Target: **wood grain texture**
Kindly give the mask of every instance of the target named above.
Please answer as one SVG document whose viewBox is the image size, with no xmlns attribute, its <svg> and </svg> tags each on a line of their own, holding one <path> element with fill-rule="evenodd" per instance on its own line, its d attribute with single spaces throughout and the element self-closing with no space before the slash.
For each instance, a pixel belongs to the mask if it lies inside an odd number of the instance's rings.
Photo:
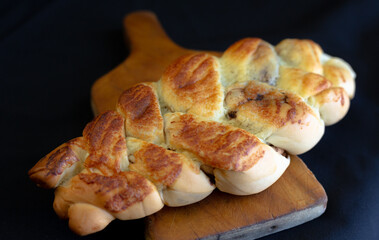
<svg viewBox="0 0 379 240">
<path fill-rule="evenodd" d="M 146 238 L 155 240 L 162 239 L 250 239 L 260 237 L 295 226 L 320 216 L 326 210 L 327 197 L 323 188 L 312 173 L 298 156 L 291 156 L 291 164 L 282 177 L 270 188 L 258 194 L 247 196 L 235 196 L 221 192 L 217 190 L 208 197 L 200 202 L 185 207 L 173 208 L 167 207 L 155 214 L 146 218 Z M 130 54 L 127 59 L 114 69 L 96 81 L 92 87 L 91 96 L 92 107 L 95 114 L 108 110 L 115 109 L 116 103 L 122 91 L 139 82 L 154 81 L 158 80 L 169 63 L 184 54 L 192 53 L 196 51 L 183 48 L 173 43 L 163 30 L 155 15 L 150 12 L 143 11 L 130 14 L 124 18 L 126 39 L 130 49 Z M 208 51 L 213 55 L 220 56 L 220 53 Z"/>
</svg>

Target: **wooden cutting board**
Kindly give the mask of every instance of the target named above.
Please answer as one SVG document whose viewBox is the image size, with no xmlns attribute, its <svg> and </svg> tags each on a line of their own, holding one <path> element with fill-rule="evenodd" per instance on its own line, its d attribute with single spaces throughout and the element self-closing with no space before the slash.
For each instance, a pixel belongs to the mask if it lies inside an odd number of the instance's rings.
<svg viewBox="0 0 379 240">
<path fill-rule="evenodd" d="M 273 185 L 261 193 L 249 196 L 235 196 L 215 190 L 209 197 L 197 203 L 183 207 L 165 207 L 155 214 L 146 218 L 146 238 L 171 240 L 186 239 L 229 239 L 242 238 L 251 239 L 260 237 L 293 227 L 318 217 L 326 210 L 327 196 L 322 186 L 300 158 L 291 155 L 291 164 L 282 177 Z M 183 48 L 171 41 L 164 31 L 153 12 L 141 11 L 127 15 L 124 20 L 124 24 L 127 43 L 130 48 L 130 54 L 125 61 L 94 83 L 91 93 L 92 107 L 95 114 L 108 110 L 114 109 L 119 96 L 124 90 L 139 82 L 152 81 L 157 81 L 168 64 L 181 55 L 196 51 Z M 220 52 L 207 52 L 220 57 Z"/>
</svg>

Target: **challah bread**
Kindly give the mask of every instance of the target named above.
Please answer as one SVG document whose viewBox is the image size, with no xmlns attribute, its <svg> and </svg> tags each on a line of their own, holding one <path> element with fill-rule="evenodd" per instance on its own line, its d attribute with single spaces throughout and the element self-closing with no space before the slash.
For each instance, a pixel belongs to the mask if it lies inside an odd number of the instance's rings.
<svg viewBox="0 0 379 240">
<path fill-rule="evenodd" d="M 318 45 L 308 40 L 286 40 L 280 43 L 276 48 L 279 54 L 275 53 L 275 48 L 260 39 L 248 38 L 239 41 L 228 48 L 220 59 L 203 53 L 184 56 L 173 62 L 166 70 L 157 85 L 161 104 L 162 113 L 171 112 L 183 112 L 201 116 L 218 121 L 224 121 L 225 115 L 234 118 L 226 122 L 243 128 L 260 137 L 265 141 L 271 140 L 275 144 L 293 154 L 301 154 L 312 148 L 322 138 L 324 125 L 330 125 L 342 119 L 348 111 L 349 99 L 343 89 L 334 92 L 333 99 L 330 94 L 325 94 L 333 84 L 322 76 L 323 67 L 321 63 L 322 51 Z M 247 95 L 238 93 L 238 89 L 244 93 L 247 85 L 258 84 L 259 81 L 267 84 L 260 84 L 260 90 L 254 89 L 259 99 L 266 95 L 266 89 L 279 95 L 284 91 L 298 96 L 297 102 L 304 106 L 302 113 L 298 113 L 292 108 L 285 110 L 271 111 L 271 119 L 282 119 L 286 112 L 289 117 L 297 113 L 297 123 L 292 118 L 291 125 L 288 121 L 277 124 L 267 121 L 267 114 L 260 114 L 265 111 L 255 111 L 251 109 L 244 111 L 249 113 L 249 117 L 245 117 L 243 113 L 232 108 L 228 104 L 235 95 Z M 247 97 L 237 104 L 235 99 L 234 106 L 244 109 L 248 106 L 261 106 L 260 110 L 265 108 L 258 101 L 251 101 L 252 97 Z M 299 115 L 308 120 L 302 122 Z M 278 99 L 273 102 L 281 103 Z"/>
<path fill-rule="evenodd" d="M 77 138 L 85 142 L 85 148 L 88 152 L 83 155 L 87 156 L 83 162 L 78 161 L 81 166 L 82 171 L 78 174 L 70 179 L 60 184 L 55 193 L 54 209 L 58 215 L 63 218 L 69 218 L 69 225 L 72 230 L 81 235 L 85 235 L 103 229 L 114 217 L 122 220 L 140 218 L 160 210 L 164 206 L 159 194 L 154 184 L 144 177 L 136 172 L 128 171 L 127 147 L 126 143 L 123 117 L 115 111 L 109 111 L 102 114 L 97 117 L 85 127 L 82 138 Z M 44 176 L 39 175 L 37 182 L 45 182 Z M 64 158 L 60 158 L 60 162 L 64 162 Z"/>
<path fill-rule="evenodd" d="M 76 221 L 71 218 L 81 214 L 85 215 L 88 210 L 88 205 L 92 205 L 100 210 L 93 213 L 89 217 L 96 217 L 100 219 L 112 220 L 116 218 L 123 220 L 142 218 L 159 210 L 163 207 L 163 203 L 155 186 L 147 179 L 135 172 L 129 171 L 120 172 L 111 176 L 105 176 L 98 173 L 89 172 L 85 170 L 71 179 L 71 181 L 64 185 L 57 188 L 55 194 L 54 209 L 59 217 L 64 218 L 69 218 L 69 222 Z M 74 224 L 70 224 L 70 228 L 75 232 L 81 235 L 89 234 L 87 228 L 91 229 L 91 226 L 87 226 L 85 221 Z M 99 230 L 103 229 L 110 221 L 103 221 L 102 227 L 99 227 Z M 87 205 L 76 205 L 84 203 Z M 85 209 L 80 208 L 85 206 Z"/>
<path fill-rule="evenodd" d="M 130 136 L 154 143 L 160 143 L 164 142 L 163 127 L 163 118 L 160 111 L 160 107 L 156 91 L 155 83 L 145 83 L 143 84 L 139 84 L 125 91 L 124 92 L 119 99 L 117 106 L 118 112 L 122 114 L 125 119 L 126 136 Z"/>
<path fill-rule="evenodd" d="M 69 226 L 75 232 L 81 235 L 85 235 L 102 229 L 115 218 L 123 220 L 141 218 L 160 210 L 164 204 L 171 206 L 180 206 L 199 201 L 209 195 L 215 188 L 208 178 L 200 169 L 199 165 L 194 163 L 182 154 L 171 151 L 157 145 L 137 139 L 125 137 L 124 118 L 118 113 L 114 111 L 108 111 L 98 116 L 84 128 L 82 137 L 70 141 L 62 145 L 42 159 L 29 172 L 31 179 L 43 186 L 52 188 L 58 186 L 55 193 L 54 209 L 61 218 L 69 218 Z M 77 164 L 75 174 L 70 174 L 70 178 L 66 181 L 54 180 L 64 177 L 74 164 Z M 75 155 L 76 151 L 80 157 Z"/>
<path fill-rule="evenodd" d="M 307 72 L 309 72 L 321 75 L 323 74 L 323 69 L 321 59 L 323 52 L 320 46 L 311 40 L 287 39 L 285 39 L 275 46 L 275 50 L 280 58 L 281 64 L 288 67 L 297 68 Z"/>
<path fill-rule="evenodd" d="M 247 37 L 234 44 L 219 58 L 203 53 L 195 53 L 181 57 L 169 65 L 158 82 L 136 84 L 122 93 L 115 110 L 102 113 L 85 127 L 83 136 L 64 143 L 39 161 L 29 172 L 30 178 L 42 187 L 56 188 L 54 204 L 54 209 L 60 217 L 69 219 L 69 226 L 76 233 L 84 235 L 99 231 L 108 225 L 115 217 L 122 220 L 140 218 L 160 210 L 164 204 L 170 206 L 181 206 L 200 201 L 211 193 L 216 186 L 219 190 L 236 195 L 245 195 L 257 193 L 269 187 L 283 174 L 290 162 L 287 153 L 298 154 L 308 151 L 319 141 L 324 132 L 324 127 L 340 120 L 346 113 L 355 89 L 354 81 L 355 75 L 350 66 L 342 60 L 324 54 L 318 45 L 309 40 L 287 39 L 274 47 L 260 39 Z M 211 182 L 208 175 L 215 179 L 215 187 Z"/>
<path fill-rule="evenodd" d="M 154 185 L 144 177 L 132 171 L 125 171 L 109 177 L 100 175 L 96 173 L 81 173 L 71 181 L 71 186 L 58 189 L 58 194 L 61 194 L 62 198 L 69 200 L 69 202 L 75 202 L 75 197 L 83 201 L 83 194 L 85 197 L 87 202 L 99 206 L 103 207 L 110 212 L 116 217 L 122 220 L 133 219 L 140 218 L 153 213 L 164 207 Z"/>
<path fill-rule="evenodd" d="M 112 175 L 113 173 L 117 173 L 124 170 L 128 167 L 129 162 L 127 158 L 127 151 L 125 135 L 124 120 L 120 114 L 114 111 L 108 111 L 98 116 L 91 122 L 87 124 L 83 131 L 83 137 L 87 144 L 89 154 L 84 163 L 85 168 L 93 172 L 99 171 L 104 175 Z"/>
<path fill-rule="evenodd" d="M 169 206 L 181 206 L 190 204 L 201 200 L 210 194 L 215 188 L 206 176 L 200 169 L 199 165 L 190 160 L 184 155 L 164 148 L 157 145 L 133 138 L 127 138 L 127 145 L 129 150 L 131 165 L 130 163 L 129 169 L 139 173 L 148 179 L 156 185 L 164 203 Z"/>
<path fill-rule="evenodd" d="M 330 56 L 324 53 L 319 45 L 310 40 L 288 39 L 282 41 L 276 46 L 276 50 L 281 60 L 283 66 L 303 70 L 304 72 L 315 73 L 320 76 L 324 76 L 333 88 L 339 88 L 339 90 L 329 90 L 330 86 L 319 92 L 316 91 L 312 96 L 304 96 L 301 90 L 295 91 L 294 92 L 305 98 L 306 101 L 308 97 L 312 98 L 307 102 L 319 109 L 322 118 L 327 126 L 335 123 L 342 119 L 346 114 L 350 105 L 350 98 L 354 98 L 355 88 L 355 74 L 350 65 L 341 59 Z M 294 90 L 290 83 L 284 80 L 281 87 L 284 89 Z M 286 78 L 289 79 L 296 79 L 296 77 Z M 318 97 L 312 99 L 317 93 Z"/>
<path fill-rule="evenodd" d="M 216 120 L 224 116 L 223 104 L 224 98 L 223 88 L 220 81 L 221 79 L 220 66 L 216 57 L 204 53 L 185 55 L 178 59 L 168 66 L 162 76 L 158 84 L 159 97 L 161 98 L 162 106 L 167 108 L 162 112 L 182 112 L 197 115 Z"/>
<path fill-rule="evenodd" d="M 39 161 L 37 163 L 28 173 L 30 178 L 35 182 L 41 187 L 48 188 L 55 188 L 66 180 L 70 179 L 78 173 L 83 170 L 83 163 L 89 153 L 86 150 L 87 146 L 83 138 L 84 137 L 78 137 L 67 142 L 61 145 L 48 154 Z"/>
<path fill-rule="evenodd" d="M 222 67 L 222 72 L 224 77 L 223 84 L 227 86 L 237 83 L 245 83 L 253 80 L 275 85 L 279 72 L 279 59 L 273 47 L 268 43 L 258 38 L 246 38 L 238 41 L 230 46 L 223 54 L 220 60 Z"/>
<path fill-rule="evenodd" d="M 229 123 L 242 128 L 256 135 L 267 142 L 284 149 L 293 154 L 299 154 L 305 152 L 313 147 L 321 138 L 324 132 L 324 124 L 317 113 L 297 95 L 287 91 L 279 90 L 265 83 L 261 83 L 257 81 L 252 81 L 245 87 L 232 85 L 225 98 L 225 105 L 228 110 Z"/>
<path fill-rule="evenodd" d="M 219 169 L 214 169 L 214 174 L 217 188 L 221 191 L 237 195 L 248 195 L 258 193 L 266 189 L 278 180 L 287 168 L 290 162 L 289 158 L 287 158 L 274 151 L 274 149 L 263 144 L 259 145 L 263 149 L 264 153 L 254 165 L 249 169 L 245 171 L 238 171 Z"/>
<path fill-rule="evenodd" d="M 165 114 L 165 131 L 168 145 L 180 151 L 189 151 L 195 155 L 200 160 L 202 164 L 214 169 L 213 172 L 217 188 L 222 191 L 237 195 L 247 195 L 259 192 L 265 189 L 275 182 L 282 174 L 289 164 L 289 160 L 278 153 L 271 147 L 263 143 L 255 136 L 239 128 L 212 121 L 206 121 L 193 115 L 177 113 L 169 114 Z"/>
<path fill-rule="evenodd" d="M 330 81 L 334 87 L 342 87 L 347 93 L 350 99 L 354 97 L 355 89 L 355 80 L 356 75 L 350 65 L 340 58 L 330 56 L 324 53 L 319 45 L 310 40 L 289 39 L 285 39 L 278 44 L 275 48 L 282 61 L 282 65 L 303 70 L 304 71 L 314 73 L 325 76 Z"/>
<path fill-rule="evenodd" d="M 346 92 L 343 88 L 339 87 L 331 87 L 314 96 L 310 97 L 309 102 L 314 106 L 318 108 L 321 116 L 327 126 L 335 123 L 342 119 L 347 113 L 350 106 L 350 101 L 348 96 Z"/>
<path fill-rule="evenodd" d="M 326 89 L 331 88 L 331 82 L 321 75 L 316 73 L 308 72 L 298 68 L 293 68 L 282 66 L 280 68 L 280 76 L 278 77 L 276 86 L 281 89 L 285 89 L 289 91 L 297 94 L 306 99 L 319 93 Z"/>
<path fill-rule="evenodd" d="M 67 217 L 69 220 L 69 226 L 72 231 L 79 235 L 87 235 L 96 232 L 100 231 L 106 227 L 114 218 L 111 214 L 104 210 L 91 204 L 85 203 L 76 203 L 71 205 L 67 211 Z M 59 214 L 58 210 L 55 211 Z"/>
<path fill-rule="evenodd" d="M 324 76 L 331 82 L 333 87 L 342 87 L 346 92 L 350 99 L 354 98 L 355 90 L 355 79 L 356 75 L 350 65 L 341 59 L 335 57 L 331 57 L 325 54 L 323 56 L 324 61 L 323 68 Z"/>
</svg>

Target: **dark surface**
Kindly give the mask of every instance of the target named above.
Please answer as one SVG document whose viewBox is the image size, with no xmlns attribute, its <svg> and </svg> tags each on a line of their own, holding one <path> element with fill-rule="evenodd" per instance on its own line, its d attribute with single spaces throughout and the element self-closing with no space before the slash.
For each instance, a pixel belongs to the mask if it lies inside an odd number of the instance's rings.
<svg viewBox="0 0 379 240">
<path fill-rule="evenodd" d="M 357 74 L 357 91 L 347 117 L 337 124 L 327 128 L 324 137 L 314 149 L 300 156 L 316 176 L 327 192 L 329 199 L 327 210 L 321 217 L 300 226 L 269 236 L 263 239 L 379 239 L 379 180 L 378 107 L 379 5 L 378 1 L 275 1 L 229 1 L 223 4 L 219 1 L 176 1 L 161 3 L 157 1 L 4 1 L 0 1 L 0 107 L 1 145 L 2 161 L 0 172 L 2 217 L 0 224 L 0 239 L 80 239 L 68 229 L 66 221 L 57 218 L 52 208 L 53 191 L 38 188 L 28 179 L 27 172 L 39 159 L 61 143 L 80 135 L 84 126 L 92 117 L 90 105 L 90 88 L 94 81 L 112 69 L 127 56 L 128 52 L 124 45 L 122 23 L 124 15 L 135 10 L 149 9 L 157 14 L 167 32 L 174 41 L 187 48 L 223 51 L 236 40 L 249 36 L 260 37 L 273 44 L 289 37 L 312 39 L 321 45 L 325 52 L 343 58 L 352 65 Z M 128 239 L 134 234 L 143 239 L 143 220 L 126 221 L 114 221 L 102 232 L 88 236 L 82 239 L 103 239 L 113 237 Z"/>
</svg>

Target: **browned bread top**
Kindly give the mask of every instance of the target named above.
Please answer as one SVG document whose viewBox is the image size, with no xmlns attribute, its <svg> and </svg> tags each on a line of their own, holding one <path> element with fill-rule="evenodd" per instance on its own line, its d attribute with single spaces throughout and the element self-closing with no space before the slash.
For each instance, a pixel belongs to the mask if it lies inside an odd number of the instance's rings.
<svg viewBox="0 0 379 240">
<path fill-rule="evenodd" d="M 166 136 L 170 145 L 176 149 L 183 149 L 196 154 L 201 157 L 201 161 L 206 165 L 216 168 L 238 171 L 244 171 L 250 169 L 262 156 L 265 152 L 258 146 L 262 144 L 259 139 L 253 135 L 241 129 L 215 122 L 202 120 L 192 115 L 175 113 L 177 114 L 168 114 L 165 116 L 166 132 Z"/>
<path fill-rule="evenodd" d="M 242 114 L 251 121 L 255 121 L 262 122 L 264 128 L 279 128 L 287 124 L 293 123 L 303 124 L 303 119 L 305 114 L 310 114 L 316 117 L 318 117 L 316 113 L 297 95 L 287 91 L 281 91 L 266 84 L 252 81 L 245 88 L 233 88 L 229 91 L 225 101 L 227 107 L 229 111 L 228 115 L 230 119 L 238 118 L 240 114 Z"/>
<path fill-rule="evenodd" d="M 130 169 L 134 171 L 139 172 L 144 175 L 153 182 L 160 184 L 168 185 L 172 185 L 175 181 L 179 175 L 182 169 L 182 158 L 184 157 L 177 153 L 166 149 L 157 145 L 146 142 L 138 142 L 134 141 L 133 143 L 130 142 L 129 144 L 138 144 L 138 146 L 133 146 L 130 148 L 136 148 L 133 154 L 133 159 L 131 159 Z"/>
<path fill-rule="evenodd" d="M 120 96 L 117 107 L 118 111 L 124 116 L 125 120 L 126 134 L 129 136 L 133 136 L 150 142 L 159 143 L 164 142 L 163 129 L 163 119 L 160 110 L 157 94 L 155 88 L 155 84 L 139 84 L 127 90 Z"/>
<path fill-rule="evenodd" d="M 331 87 L 331 82 L 325 77 L 321 75 L 305 71 L 297 68 L 280 67 L 280 76 L 277 81 L 277 86 L 280 88 L 288 90 L 288 91 L 296 93 L 306 99 L 319 93 Z"/>
<path fill-rule="evenodd" d="M 197 115 L 203 116 L 209 118 L 213 118 L 219 116 L 222 112 L 223 93 L 220 78 L 219 65 L 217 59 L 210 55 L 203 53 L 198 54 L 193 54 L 184 56 L 178 59 L 168 66 L 159 82 L 160 90 L 160 96 L 165 105 L 172 111 L 186 112 Z"/>
<path fill-rule="evenodd" d="M 278 59 L 274 49 L 271 45 L 259 38 L 244 38 L 231 45 L 223 54 L 221 60 L 223 68 L 223 73 L 226 79 L 225 84 L 229 85 L 235 82 L 244 82 L 254 80 L 271 84 L 274 84 L 278 74 Z"/>
<path fill-rule="evenodd" d="M 147 181 L 144 177 L 134 172 L 126 171 L 128 172 L 121 172 L 117 175 L 107 176 L 101 175 L 97 173 L 81 173 L 72 179 L 71 182 L 72 187 L 70 188 L 75 194 L 83 196 L 86 190 L 87 191 L 95 194 L 93 201 L 97 203 L 95 205 L 103 206 L 107 210 L 114 212 L 120 212 L 127 209 L 130 206 L 141 201 L 150 193 L 154 190 L 153 185 Z M 91 199 L 86 197 L 86 202 Z"/>
<path fill-rule="evenodd" d="M 78 163 L 83 162 L 85 158 L 86 154 L 86 150 L 82 150 L 87 148 L 87 145 L 82 137 L 78 137 L 67 142 L 61 145 L 48 154 L 37 162 L 37 163 L 28 173 L 30 178 L 40 186 L 46 188 L 53 188 L 60 184 L 64 179 L 66 175 L 69 177 L 70 173 L 77 167 Z"/>
<path fill-rule="evenodd" d="M 85 167 L 92 171 L 99 170 L 105 175 L 111 175 L 120 172 L 123 164 L 128 164 L 124 125 L 124 118 L 118 113 L 114 111 L 109 111 L 100 115 L 87 125 L 83 131 L 83 137 L 87 142 L 89 155 L 85 161 Z"/>
<path fill-rule="evenodd" d="M 323 74 L 323 70 L 321 61 L 321 57 L 323 52 L 320 46 L 316 43 L 311 40 L 287 39 L 285 39 L 278 44 L 275 48 L 277 53 L 287 66 L 292 67 L 298 68 L 305 71 L 318 74 Z"/>
<path fill-rule="evenodd" d="M 349 97 L 349 98 L 353 98 L 355 93 L 355 74 L 354 72 L 348 64 L 341 59 L 334 57 L 335 58 L 331 58 L 324 63 L 323 68 L 324 75 L 330 82 L 331 80 L 332 85 L 336 87 L 342 87 L 347 93 Z"/>
</svg>

